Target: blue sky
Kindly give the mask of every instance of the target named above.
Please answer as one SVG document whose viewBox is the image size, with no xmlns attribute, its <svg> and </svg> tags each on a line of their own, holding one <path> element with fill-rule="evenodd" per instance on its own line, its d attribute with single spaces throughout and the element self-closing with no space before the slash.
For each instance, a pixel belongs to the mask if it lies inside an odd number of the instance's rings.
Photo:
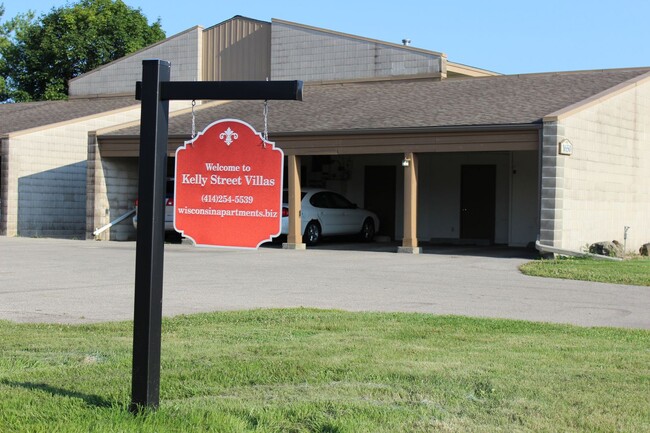
<svg viewBox="0 0 650 433">
<path fill-rule="evenodd" d="M 403 38 L 411 39 L 412 46 L 446 53 L 450 61 L 508 74 L 646 66 L 650 66 L 650 1 L 646 0 L 545 0 L 539 1 L 515 0 L 468 0 L 457 2 L 446 0 L 371 1 L 333 0 L 322 1 L 250 0 L 201 0 L 181 2 L 169 2 L 158 0 L 124 0 L 128 5 L 141 9 L 150 21 L 160 18 L 163 28 L 169 36 L 196 25 L 208 27 L 237 15 L 268 21 L 275 18 L 386 41 L 400 43 Z M 14 0 L 0 0 L 5 6 L 5 20 L 31 8 L 39 15 L 66 4 L 65 0 L 31 0 L 25 3 Z"/>
</svg>

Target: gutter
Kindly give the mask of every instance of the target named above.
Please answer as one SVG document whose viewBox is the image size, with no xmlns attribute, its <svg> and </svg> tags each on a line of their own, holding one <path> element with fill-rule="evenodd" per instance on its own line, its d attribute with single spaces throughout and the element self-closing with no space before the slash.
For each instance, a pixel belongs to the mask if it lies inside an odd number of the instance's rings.
<svg viewBox="0 0 650 433">
<path fill-rule="evenodd" d="M 347 135 L 403 134 L 457 133 L 462 132 L 480 133 L 488 132 L 540 131 L 543 127 L 543 123 L 526 123 L 522 124 L 473 125 L 447 126 L 433 126 L 411 127 L 383 128 L 367 128 L 340 130 L 298 131 L 287 131 L 269 132 L 270 139 L 275 140 L 286 137 L 338 136 Z M 103 133 L 99 132 L 97 135 L 100 140 L 139 141 L 140 136 L 135 134 L 119 134 Z M 179 134 L 169 133 L 170 140 L 174 139 L 183 140 L 190 140 L 190 134 Z"/>
<path fill-rule="evenodd" d="M 349 135 L 395 134 L 410 134 L 445 133 L 472 132 L 478 133 L 485 132 L 499 132 L 529 130 L 540 130 L 544 127 L 542 123 L 526 123 L 522 124 L 473 125 L 445 126 L 400 127 L 392 128 L 364 128 L 348 130 L 297 131 L 285 132 L 281 131 L 268 133 L 270 137 L 282 137 L 319 136 L 326 135 L 330 136 Z"/>
</svg>

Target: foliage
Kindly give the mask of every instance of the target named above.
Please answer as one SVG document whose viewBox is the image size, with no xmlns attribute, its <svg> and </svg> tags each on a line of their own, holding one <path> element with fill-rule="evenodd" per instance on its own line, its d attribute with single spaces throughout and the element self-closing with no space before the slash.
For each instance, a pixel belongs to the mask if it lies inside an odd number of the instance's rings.
<svg viewBox="0 0 650 433">
<path fill-rule="evenodd" d="M 15 17 L 2 25 L 3 42 L 0 46 L 0 76 L 4 77 L 6 84 L 3 100 L 10 99 L 16 101 L 62 99 L 67 98 L 68 80 L 165 38 L 159 20 L 150 25 L 140 9 L 133 9 L 120 0 L 81 0 L 77 3 L 53 9 L 36 20 L 31 12 Z"/>
<path fill-rule="evenodd" d="M 33 23 L 34 17 L 33 12 L 29 11 L 27 13 L 18 15 L 10 20 L 5 22 L 0 25 L 0 101 L 29 100 L 29 95 L 22 90 L 13 88 L 12 83 L 12 78 L 7 75 L 10 68 L 6 54 L 13 50 L 13 39 L 26 37 L 25 30 Z M 4 14 L 4 6 L 0 4 L 0 19 Z"/>
<path fill-rule="evenodd" d="M 520 269 L 525 275 L 590 281 L 631 285 L 650 286 L 650 260 L 646 258 L 638 258 L 621 261 L 606 261 L 587 258 L 563 258 L 552 260 L 539 260 L 520 265 Z"/>
<path fill-rule="evenodd" d="M 6 47 L 9 42 L 4 26 L 0 26 L 0 52 L 2 52 L 3 48 Z M 7 91 L 6 88 L 6 83 L 4 77 L 0 76 L 0 100 L 5 100 Z M 5 11 L 3 4 L 0 4 L 0 23 Z M 4 64 L 5 63 L 4 59 L 0 55 L 0 71 L 3 70 Z"/>
<path fill-rule="evenodd" d="M 160 409 L 134 417 L 129 412 L 132 326 L 130 322 L 81 326 L 37 324 L 21 325 L 0 321 L 0 431 L 9 433 L 30 432 L 222 432 L 542 432 L 648 432 L 650 427 L 650 371 L 650 331 L 590 328 L 514 321 L 443 317 L 421 314 L 353 313 L 300 309 L 211 313 L 163 320 Z"/>
</svg>

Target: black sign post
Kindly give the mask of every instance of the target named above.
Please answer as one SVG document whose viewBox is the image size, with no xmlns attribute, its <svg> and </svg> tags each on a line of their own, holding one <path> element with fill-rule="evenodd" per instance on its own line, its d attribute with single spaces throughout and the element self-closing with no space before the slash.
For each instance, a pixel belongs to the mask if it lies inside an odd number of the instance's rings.
<svg viewBox="0 0 650 433">
<path fill-rule="evenodd" d="M 248 81 L 226 82 L 170 82 L 171 64 L 163 60 L 144 60 L 142 80 L 136 87 L 136 98 L 141 100 L 141 114 L 138 204 L 138 228 L 136 250 L 135 291 L 131 412 L 137 412 L 145 408 L 154 409 L 159 405 L 161 336 L 164 240 L 165 199 L 169 105 L 169 100 L 302 100 L 302 81 Z"/>
</svg>

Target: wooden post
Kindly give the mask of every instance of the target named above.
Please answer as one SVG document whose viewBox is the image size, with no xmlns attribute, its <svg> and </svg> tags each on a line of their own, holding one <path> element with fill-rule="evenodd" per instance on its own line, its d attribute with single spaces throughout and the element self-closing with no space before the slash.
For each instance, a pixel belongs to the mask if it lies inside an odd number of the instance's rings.
<svg viewBox="0 0 650 433">
<path fill-rule="evenodd" d="M 301 218 L 301 195 L 300 172 L 300 157 L 296 155 L 288 155 L 288 194 L 289 216 L 289 224 L 287 242 L 283 244 L 283 249 L 305 249 L 306 245 L 302 241 Z"/>
<path fill-rule="evenodd" d="M 404 230 L 402 246 L 398 247 L 398 252 L 405 253 L 418 254 L 422 250 L 418 247 L 417 232 L 417 187 L 418 165 L 417 156 L 414 152 L 405 153 L 404 160 Z"/>
</svg>

